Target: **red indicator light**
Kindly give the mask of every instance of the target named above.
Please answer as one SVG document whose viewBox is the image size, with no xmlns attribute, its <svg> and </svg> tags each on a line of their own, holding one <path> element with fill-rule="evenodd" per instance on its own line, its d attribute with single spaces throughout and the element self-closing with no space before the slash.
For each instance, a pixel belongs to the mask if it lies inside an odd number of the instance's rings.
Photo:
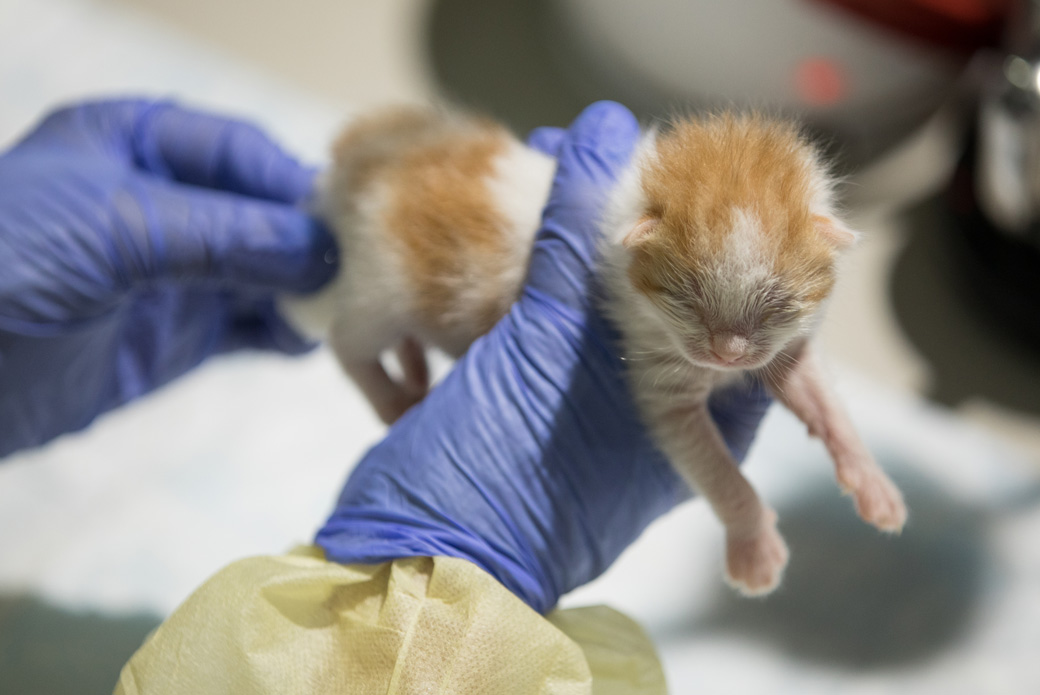
<svg viewBox="0 0 1040 695">
<path fill-rule="evenodd" d="M 803 60 L 797 65 L 794 77 L 797 94 L 804 102 L 812 106 L 827 106 L 835 104 L 843 100 L 848 92 L 847 78 L 840 65 L 830 59 L 816 57 Z"/>
</svg>

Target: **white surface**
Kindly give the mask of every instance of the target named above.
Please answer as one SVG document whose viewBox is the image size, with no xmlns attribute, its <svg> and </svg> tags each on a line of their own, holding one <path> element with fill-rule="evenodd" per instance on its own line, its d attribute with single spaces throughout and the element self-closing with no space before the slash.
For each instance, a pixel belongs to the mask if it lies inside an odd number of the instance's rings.
<svg viewBox="0 0 1040 695">
<path fill-rule="evenodd" d="M 855 522 L 849 501 L 839 499 L 822 452 L 790 417 L 778 412 L 769 418 L 746 470 L 765 497 L 778 507 L 794 553 L 788 581 L 775 600 L 738 602 L 721 584 L 721 532 L 702 504 L 688 504 L 654 526 L 603 579 L 566 600 L 570 603 L 607 602 L 640 619 L 658 641 L 674 693 L 1040 693 L 1040 543 L 1040 510 L 1034 505 L 1014 513 L 1000 508 L 1013 491 L 1037 484 L 1021 457 L 943 414 L 850 380 L 844 390 L 859 425 L 897 478 L 910 481 L 911 524 L 899 539 L 881 539 Z M 102 420 L 90 430 L 0 464 L 0 594 L 27 590 L 63 607 L 167 612 L 206 577 L 231 560 L 248 554 L 277 552 L 309 539 L 325 517 L 349 468 L 381 430 L 324 351 L 301 359 L 249 356 L 215 360 L 188 378 Z M 103 91 L 144 91 L 178 96 L 259 119 L 301 153 L 316 159 L 340 116 L 290 88 L 273 83 L 144 19 L 69 0 L 0 0 L 0 141 L 7 142 L 53 102 Z M 887 642 L 907 646 L 909 656 L 885 651 Z"/>
<path fill-rule="evenodd" d="M 382 429 L 347 384 L 329 355 L 323 352 L 300 359 L 254 356 L 217 359 L 170 387 L 106 417 L 82 434 L 65 437 L 44 449 L 10 458 L 0 469 L 0 589 L 31 591 L 56 604 L 125 612 L 144 609 L 165 615 L 211 574 L 238 557 L 283 552 L 294 545 L 309 542 L 329 511 L 348 470 Z"/>
<path fill-rule="evenodd" d="M 884 392 L 857 378 L 845 377 L 842 394 L 871 449 L 905 491 L 911 517 L 901 537 L 884 537 L 856 520 L 851 501 L 839 496 L 823 446 L 808 440 L 803 428 L 789 413 L 774 407 L 744 468 L 760 493 L 780 511 L 780 529 L 790 543 L 792 557 L 785 582 L 776 594 L 761 601 L 740 599 L 722 585 L 722 530 L 703 505 L 689 504 L 657 523 L 602 579 L 567 598 L 567 605 L 606 602 L 638 618 L 659 644 L 673 692 L 684 693 L 697 685 L 712 693 L 1040 693 L 1040 548 L 1034 541 L 1040 531 L 1040 480 L 1032 463 L 957 419 L 919 403 Z"/>
</svg>

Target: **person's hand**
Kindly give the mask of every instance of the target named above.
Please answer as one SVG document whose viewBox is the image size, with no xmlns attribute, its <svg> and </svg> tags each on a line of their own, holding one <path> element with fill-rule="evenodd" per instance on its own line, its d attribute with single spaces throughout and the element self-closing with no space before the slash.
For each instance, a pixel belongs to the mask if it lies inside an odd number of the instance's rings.
<svg viewBox="0 0 1040 695">
<path fill-rule="evenodd" d="M 599 238 L 597 227 L 604 199 L 630 155 L 639 133 L 634 116 L 617 104 L 599 103 L 586 110 L 567 132 L 543 129 L 533 133 L 532 144 L 558 157 L 558 169 L 537 239 L 524 292 L 509 314 L 487 335 L 475 342 L 443 382 L 403 417 L 353 471 L 329 520 L 315 539 L 330 560 L 346 563 L 376 563 L 408 556 L 452 556 L 468 559 L 487 571 L 537 611 L 552 609 L 560 595 L 598 576 L 657 517 L 692 494 L 652 443 L 636 412 L 615 347 L 615 337 L 598 312 L 594 274 Z M 726 393 L 712 405 L 716 420 L 736 457 L 742 459 L 769 401 L 761 387 Z"/>
<path fill-rule="evenodd" d="M 295 354 L 309 347 L 274 313 L 274 293 L 313 291 L 334 274 L 331 236 L 297 207 L 311 190 L 314 172 L 300 165 L 256 128 L 248 124 L 183 109 L 169 103 L 129 100 L 83 104 L 57 111 L 0 158 L 0 456 L 83 427 L 101 413 L 172 380 L 213 354 L 241 347 L 269 348 Z"/>
</svg>

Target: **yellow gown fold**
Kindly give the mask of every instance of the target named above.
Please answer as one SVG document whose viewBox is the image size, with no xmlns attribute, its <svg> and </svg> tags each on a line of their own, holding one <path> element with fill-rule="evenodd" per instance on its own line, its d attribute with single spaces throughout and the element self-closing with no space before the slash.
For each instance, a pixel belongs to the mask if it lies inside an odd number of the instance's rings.
<svg viewBox="0 0 1040 695">
<path fill-rule="evenodd" d="M 666 692 L 663 673 L 651 642 L 636 622 L 605 606 L 555 611 L 543 618 L 485 572 L 467 561 L 444 557 L 403 559 L 378 565 L 345 566 L 326 561 L 319 549 L 309 547 L 284 556 L 246 558 L 225 568 L 196 590 L 147 640 L 124 667 L 114 693 L 118 695 L 214 694 L 297 695 L 536 694 L 661 695 Z"/>
</svg>

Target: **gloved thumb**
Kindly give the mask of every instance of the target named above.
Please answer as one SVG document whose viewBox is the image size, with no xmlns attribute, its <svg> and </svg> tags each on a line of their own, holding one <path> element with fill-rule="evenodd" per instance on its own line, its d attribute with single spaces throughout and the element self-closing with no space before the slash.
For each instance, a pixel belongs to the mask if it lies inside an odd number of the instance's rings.
<svg viewBox="0 0 1040 695">
<path fill-rule="evenodd" d="M 588 297 L 587 282 L 594 268 L 601 236 L 600 227 L 605 203 L 619 176 L 629 162 L 640 132 L 636 118 L 624 107 L 614 102 L 597 102 L 584 110 L 565 133 L 556 150 L 558 166 L 530 263 L 528 286 L 554 297 L 575 308 L 583 306 Z"/>
</svg>

